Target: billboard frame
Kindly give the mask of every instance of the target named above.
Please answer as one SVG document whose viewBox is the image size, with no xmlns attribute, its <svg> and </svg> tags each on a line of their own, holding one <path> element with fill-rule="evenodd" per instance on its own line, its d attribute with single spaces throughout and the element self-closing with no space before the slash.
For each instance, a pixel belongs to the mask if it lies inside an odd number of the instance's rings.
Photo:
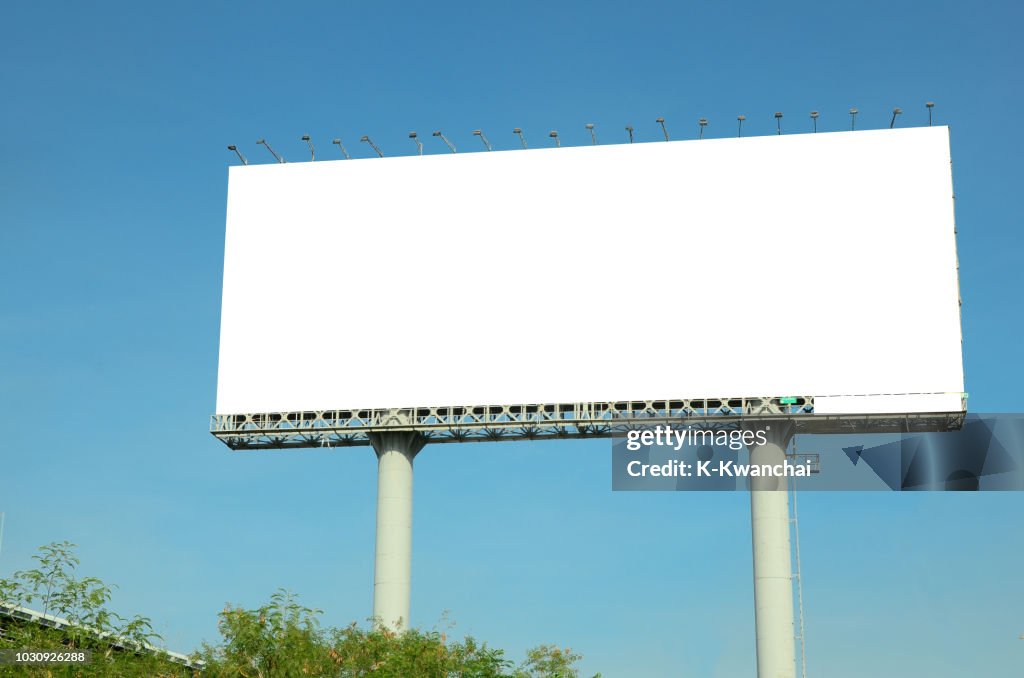
<svg viewBox="0 0 1024 678">
<path fill-rule="evenodd" d="M 720 398 L 544 404 L 433 407 L 394 409 L 333 410 L 211 415 L 210 432 L 232 450 L 246 450 L 347 447 L 372 445 L 370 435 L 388 432 L 413 432 L 421 435 L 426 443 L 450 443 L 583 438 L 609 438 L 634 429 L 663 425 L 703 427 L 735 427 L 763 420 L 791 421 L 796 433 L 909 432 L 959 430 L 966 414 L 966 396 L 962 396 L 960 411 L 924 413 L 848 414 L 814 414 L 814 396 L 790 397 Z"/>
</svg>

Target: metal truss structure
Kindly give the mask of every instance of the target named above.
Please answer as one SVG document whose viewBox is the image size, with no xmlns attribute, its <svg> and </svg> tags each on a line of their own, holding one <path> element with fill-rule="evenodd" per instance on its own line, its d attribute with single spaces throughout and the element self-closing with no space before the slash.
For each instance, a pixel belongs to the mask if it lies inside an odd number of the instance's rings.
<svg viewBox="0 0 1024 678">
<path fill-rule="evenodd" d="M 162 657 L 170 662 L 201 671 L 206 666 L 203 661 L 193 659 L 187 655 L 157 647 L 148 643 L 141 644 L 84 626 L 77 625 L 63 618 L 14 604 L 0 602 L 0 636 L 5 635 L 3 627 L 11 623 L 32 624 L 40 627 L 58 630 L 65 629 L 78 629 L 90 634 L 108 644 L 109 647 L 119 652 L 143 653 Z"/>
<path fill-rule="evenodd" d="M 341 410 L 212 415 L 211 433 L 233 450 L 326 448 L 370 445 L 370 434 L 402 431 L 419 433 L 429 443 L 447 443 L 584 438 L 608 438 L 634 430 L 660 425 L 687 426 L 698 428 L 734 428 L 777 420 L 793 421 L 795 433 L 920 432 L 960 429 L 966 411 L 917 414 L 815 415 L 813 396 L 783 397 L 660 400 L 516 405 L 462 406 L 398 409 Z"/>
</svg>

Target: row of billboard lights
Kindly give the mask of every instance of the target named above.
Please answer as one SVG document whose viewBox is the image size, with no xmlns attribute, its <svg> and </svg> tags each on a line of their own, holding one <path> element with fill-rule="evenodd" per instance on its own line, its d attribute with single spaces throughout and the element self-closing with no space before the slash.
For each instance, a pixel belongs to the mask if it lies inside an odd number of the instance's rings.
<svg viewBox="0 0 1024 678">
<path fill-rule="evenodd" d="M 285 159 L 275 151 L 262 137 L 256 143 L 265 147 L 273 156 L 278 163 L 286 163 Z M 457 153 L 456 148 L 448 138 L 440 131 L 434 131 L 431 136 L 438 137 L 452 153 Z M 493 151 L 493 147 L 482 130 L 473 130 L 473 135 L 479 137 L 487 151 Z M 419 156 L 423 154 L 424 147 L 417 132 L 409 132 L 409 137 L 416 145 Z M 359 140 L 368 144 L 379 157 L 384 157 L 383 153 L 367 134 Z M 316 151 L 309 134 L 301 136 L 301 140 L 307 143 L 312 160 L 316 160 Z M 665 141 L 671 140 L 663 117 L 659 117 L 654 121 L 660 125 Z M 248 160 L 235 145 L 228 145 L 227 149 L 236 153 L 243 165 L 248 165 Z M 594 123 L 588 123 L 584 126 L 590 133 L 593 146 L 598 144 Z M 522 148 L 527 149 L 528 145 L 521 128 L 515 127 L 512 132 L 519 137 Z M 338 146 L 345 159 L 351 159 L 350 155 L 340 139 L 334 139 L 332 143 Z M 893 108 L 889 129 L 894 127 L 898 116 L 903 113 L 902 108 Z M 704 128 L 709 124 L 707 118 L 700 118 L 698 122 L 699 132 L 698 139 L 703 139 Z M 817 122 L 820 115 L 818 111 L 811 111 L 812 132 L 817 133 Z M 859 111 L 852 107 L 849 111 L 851 118 L 851 130 L 856 130 L 856 117 Z M 777 134 L 782 135 L 781 121 L 783 117 L 783 112 L 776 112 L 774 116 L 777 124 Z M 557 130 L 553 130 L 548 134 L 556 147 L 561 147 Z M 930 101 L 925 104 L 928 112 L 928 126 L 932 125 L 932 111 L 935 103 Z M 737 136 L 742 137 L 742 126 L 747 117 L 739 114 L 738 119 Z M 625 130 L 628 134 L 629 143 L 634 143 L 634 126 L 626 125 Z"/>
</svg>

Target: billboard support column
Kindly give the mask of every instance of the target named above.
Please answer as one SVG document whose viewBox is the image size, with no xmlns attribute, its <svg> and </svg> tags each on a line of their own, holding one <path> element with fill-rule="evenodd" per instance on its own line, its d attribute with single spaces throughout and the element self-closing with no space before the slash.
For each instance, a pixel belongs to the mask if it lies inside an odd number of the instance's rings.
<svg viewBox="0 0 1024 678">
<path fill-rule="evenodd" d="M 378 458 L 378 490 L 377 499 L 373 615 L 380 626 L 395 631 L 409 628 L 412 533 L 413 460 L 425 442 L 419 434 L 412 432 L 386 432 L 370 434 L 370 439 Z"/>
<path fill-rule="evenodd" d="M 787 477 L 751 477 L 751 507 L 757 670 L 757 678 L 795 678 L 795 646 L 789 507 Z M 765 464 L 776 465 L 785 463 L 785 450 L 792 435 L 792 423 L 774 423 L 766 430 L 767 444 L 750 447 L 750 465 Z"/>
</svg>

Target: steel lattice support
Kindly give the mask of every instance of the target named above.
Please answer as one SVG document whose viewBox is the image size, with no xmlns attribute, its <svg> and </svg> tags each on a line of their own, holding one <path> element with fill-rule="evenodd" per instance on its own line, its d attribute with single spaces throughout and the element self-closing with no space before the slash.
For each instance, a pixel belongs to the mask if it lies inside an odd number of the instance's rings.
<svg viewBox="0 0 1024 678">
<path fill-rule="evenodd" d="M 919 414 L 815 415 L 813 396 L 789 398 L 770 397 L 752 398 L 694 399 L 511 405 L 434 407 L 428 408 L 305 411 L 269 413 L 221 414 L 211 417 L 211 433 L 233 450 L 363 446 L 371 444 L 370 434 L 388 432 L 416 432 L 428 443 L 445 443 L 574 438 L 608 438 L 634 429 L 660 425 L 707 427 L 735 427 L 760 421 L 785 420 L 793 422 L 796 433 L 905 432 L 958 429 L 963 422 L 964 411 Z"/>
</svg>

